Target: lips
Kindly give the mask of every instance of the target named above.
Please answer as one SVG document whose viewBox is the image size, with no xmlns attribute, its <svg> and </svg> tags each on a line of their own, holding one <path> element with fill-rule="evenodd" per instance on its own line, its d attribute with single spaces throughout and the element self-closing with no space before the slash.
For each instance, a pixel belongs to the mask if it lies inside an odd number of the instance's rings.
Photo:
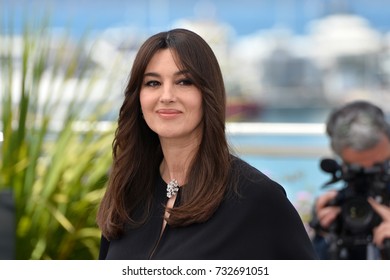
<svg viewBox="0 0 390 280">
<path fill-rule="evenodd" d="M 174 109 L 159 109 L 158 111 L 157 109 L 157 114 L 161 117 L 166 119 L 170 119 L 175 118 L 181 114 L 181 111 Z"/>
</svg>

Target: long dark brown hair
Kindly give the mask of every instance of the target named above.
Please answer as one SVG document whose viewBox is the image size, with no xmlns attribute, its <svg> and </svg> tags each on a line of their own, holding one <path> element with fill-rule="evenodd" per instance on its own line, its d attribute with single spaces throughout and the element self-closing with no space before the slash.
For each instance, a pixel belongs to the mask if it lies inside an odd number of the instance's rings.
<svg viewBox="0 0 390 280">
<path fill-rule="evenodd" d="M 186 188 L 182 188 L 180 206 L 172 209 L 168 222 L 172 226 L 183 226 L 208 220 L 215 211 L 224 197 L 227 188 L 230 165 L 230 155 L 225 133 L 225 114 L 226 96 L 223 78 L 218 62 L 210 46 L 198 35 L 191 31 L 183 29 L 174 29 L 169 31 L 156 34 L 146 40 L 139 50 L 134 61 L 127 86 L 125 90 L 125 98 L 119 113 L 118 125 L 113 143 L 113 164 L 106 192 L 100 205 L 97 216 L 97 222 L 104 236 L 109 239 L 117 238 L 122 234 L 125 225 L 136 226 L 142 224 L 148 216 L 157 174 L 163 155 L 158 135 L 149 128 L 142 117 L 139 97 L 145 70 L 152 57 L 158 50 L 169 49 L 174 53 L 179 67 L 186 70 L 194 83 L 202 92 L 203 120 L 203 134 L 199 149 L 190 166 Z M 135 212 L 139 213 L 139 209 L 144 214 L 135 216 Z"/>
</svg>

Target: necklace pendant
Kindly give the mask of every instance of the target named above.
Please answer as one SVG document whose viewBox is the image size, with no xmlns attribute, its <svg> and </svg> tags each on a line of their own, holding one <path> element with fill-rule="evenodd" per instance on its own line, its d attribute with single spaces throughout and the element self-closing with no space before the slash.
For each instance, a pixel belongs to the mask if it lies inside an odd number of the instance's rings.
<svg viewBox="0 0 390 280">
<path fill-rule="evenodd" d="M 179 187 L 178 183 L 176 179 L 172 179 L 167 185 L 167 197 L 170 198 L 174 196 L 178 193 Z"/>
</svg>

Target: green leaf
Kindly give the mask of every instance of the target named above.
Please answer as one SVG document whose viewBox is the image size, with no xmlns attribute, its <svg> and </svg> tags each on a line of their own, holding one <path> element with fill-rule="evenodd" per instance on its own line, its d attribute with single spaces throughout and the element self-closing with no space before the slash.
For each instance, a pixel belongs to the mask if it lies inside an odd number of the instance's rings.
<svg viewBox="0 0 390 280">
<path fill-rule="evenodd" d="M 3 142 L 0 142 L 0 189 L 10 187 L 14 192 L 16 211 L 16 259 L 96 259 L 99 250 L 100 232 L 95 222 L 96 211 L 104 192 L 111 163 L 111 147 L 115 128 L 113 124 L 108 130 L 100 131 L 98 127 L 99 121 L 114 108 L 107 101 L 112 93 L 111 82 L 116 74 L 115 69 L 108 73 L 103 71 L 93 63 L 85 49 L 87 34 L 78 41 L 73 40 L 68 34 L 56 38 L 48 32 L 49 17 L 25 17 L 23 33 L 20 38 L 14 34 L 12 17 L 7 17 L 9 24 L 0 19 L 0 28 L 6 36 L 1 38 L 0 50 L 1 84 L 0 90 L 1 106 L 1 121 L 0 130 L 3 134 Z M 99 87 L 100 101 L 96 102 L 96 89 L 101 79 L 109 77 L 110 81 L 104 88 Z M 21 56 L 15 52 L 19 45 L 23 46 Z"/>
</svg>

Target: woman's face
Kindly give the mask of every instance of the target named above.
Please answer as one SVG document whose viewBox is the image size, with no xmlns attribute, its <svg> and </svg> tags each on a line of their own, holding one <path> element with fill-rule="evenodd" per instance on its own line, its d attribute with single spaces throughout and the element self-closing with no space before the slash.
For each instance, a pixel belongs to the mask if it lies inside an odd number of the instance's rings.
<svg viewBox="0 0 390 280">
<path fill-rule="evenodd" d="M 195 138 L 200 139 L 203 129 L 201 120 L 203 116 L 202 103 L 202 93 L 193 83 L 191 78 L 185 70 L 180 70 L 176 64 L 170 49 L 162 49 L 155 54 L 150 61 L 144 73 L 143 82 L 140 93 L 140 100 L 142 112 L 145 120 L 148 126 L 159 135 L 160 139 L 167 139 L 171 138 L 192 140 Z"/>
</svg>

